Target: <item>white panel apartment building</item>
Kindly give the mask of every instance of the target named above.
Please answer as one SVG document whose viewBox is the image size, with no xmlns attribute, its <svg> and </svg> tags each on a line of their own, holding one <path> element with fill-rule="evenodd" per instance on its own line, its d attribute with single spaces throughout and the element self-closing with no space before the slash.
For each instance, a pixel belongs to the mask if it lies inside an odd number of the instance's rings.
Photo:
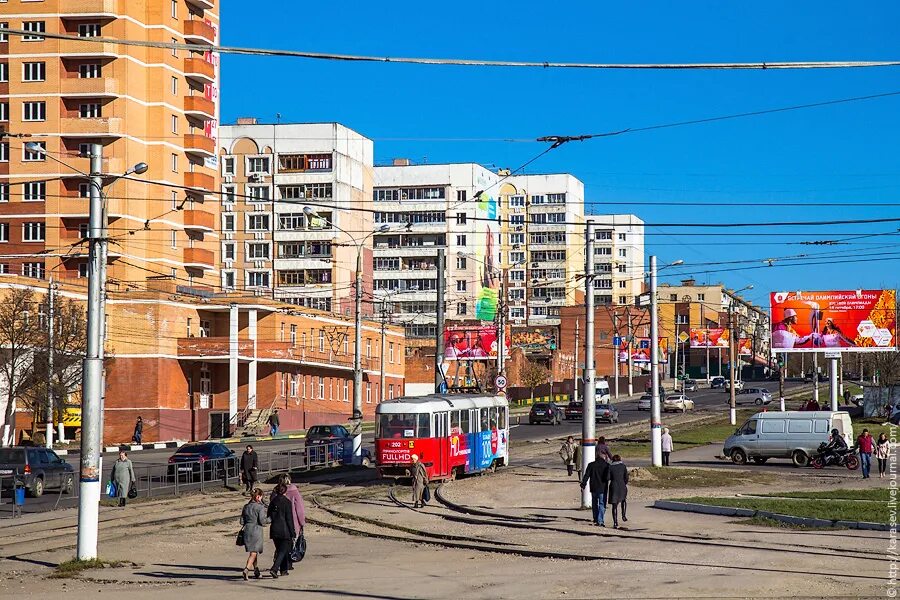
<svg viewBox="0 0 900 600">
<path fill-rule="evenodd" d="M 488 189 L 488 195 L 496 196 L 496 188 L 490 189 L 500 177 L 479 165 L 469 163 L 457 164 L 411 165 L 407 161 L 397 160 L 393 166 L 375 167 L 373 198 L 374 228 L 387 224 L 392 230 L 374 235 L 374 294 L 377 310 L 381 301 L 393 313 L 395 322 L 404 325 L 408 339 L 435 339 L 437 300 L 437 271 L 436 264 L 439 248 L 446 250 L 446 317 L 448 321 L 475 319 L 476 288 L 481 267 L 475 257 L 475 240 L 479 222 L 474 219 L 477 211 L 477 202 L 473 200 L 478 192 Z M 493 259 L 499 264 L 499 252 Z"/>
<path fill-rule="evenodd" d="M 373 142 L 339 123 L 281 124 L 257 124 L 254 119 L 241 119 L 238 124 L 220 127 L 222 190 L 222 269 L 223 287 L 250 291 L 302 306 L 345 313 L 353 309 L 353 277 L 358 249 L 372 229 L 372 215 L 367 210 L 372 192 Z M 367 244 L 362 253 L 365 274 L 371 273 L 371 249 Z M 302 209 L 308 206 L 317 214 L 309 217 Z"/>
<path fill-rule="evenodd" d="M 619 214 L 615 215 L 592 215 L 585 218 L 596 222 L 595 229 L 594 268 L 598 276 L 594 281 L 596 303 L 626 305 L 635 303 L 635 297 L 641 293 L 644 279 L 644 222 L 635 215 Z"/>
</svg>

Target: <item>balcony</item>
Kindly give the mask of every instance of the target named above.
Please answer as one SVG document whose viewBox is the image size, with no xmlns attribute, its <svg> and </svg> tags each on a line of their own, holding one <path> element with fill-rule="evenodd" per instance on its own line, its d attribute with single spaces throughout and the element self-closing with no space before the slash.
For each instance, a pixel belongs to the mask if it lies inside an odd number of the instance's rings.
<svg viewBox="0 0 900 600">
<path fill-rule="evenodd" d="M 184 69 L 186 77 L 196 79 L 205 83 L 215 83 L 215 66 L 201 58 L 186 58 L 184 64 Z"/>
<path fill-rule="evenodd" d="M 215 29 L 211 26 L 203 21 L 199 20 L 190 20 L 185 22 L 184 27 L 184 37 L 186 42 L 204 44 L 215 44 Z"/>
<path fill-rule="evenodd" d="M 212 193 L 215 189 L 215 179 L 213 176 L 199 172 L 187 172 L 184 180 L 187 187 Z"/>
<path fill-rule="evenodd" d="M 209 10 L 215 8 L 215 0 L 187 0 L 188 3 L 198 7 L 205 10 Z"/>
<path fill-rule="evenodd" d="M 216 223 L 216 219 L 214 214 L 206 211 L 196 210 L 184 210 L 184 228 L 187 230 L 192 230 L 210 233 L 215 232 Z"/>
<path fill-rule="evenodd" d="M 119 93 L 119 80 L 107 77 L 95 78 L 87 78 L 69 77 L 60 80 L 60 89 L 62 96 L 78 96 L 101 97 L 117 96 Z"/>
<path fill-rule="evenodd" d="M 185 267 L 207 270 L 215 268 L 215 257 L 212 251 L 199 248 L 184 248 L 184 259 Z"/>
<path fill-rule="evenodd" d="M 83 58 L 102 57 L 115 58 L 119 55 L 115 44 L 108 42 L 92 41 L 89 37 L 82 40 L 60 40 L 60 52 L 63 58 Z"/>
<path fill-rule="evenodd" d="M 61 118 L 63 137 L 121 137 L 123 134 L 123 124 L 121 118 Z"/>
<path fill-rule="evenodd" d="M 204 135 L 194 134 L 186 134 L 184 140 L 185 152 L 189 154 L 193 154 L 205 157 L 211 157 L 215 156 L 215 142 Z"/>
<path fill-rule="evenodd" d="M 116 0 L 69 0 L 66 4 L 66 14 L 78 15 L 78 17 L 99 16 L 108 16 L 112 17 L 116 16 L 117 10 L 117 4 Z"/>
<path fill-rule="evenodd" d="M 216 114 L 215 105 L 212 101 L 202 96 L 186 96 L 184 103 L 184 110 L 187 115 L 205 119 L 214 119 Z"/>
</svg>

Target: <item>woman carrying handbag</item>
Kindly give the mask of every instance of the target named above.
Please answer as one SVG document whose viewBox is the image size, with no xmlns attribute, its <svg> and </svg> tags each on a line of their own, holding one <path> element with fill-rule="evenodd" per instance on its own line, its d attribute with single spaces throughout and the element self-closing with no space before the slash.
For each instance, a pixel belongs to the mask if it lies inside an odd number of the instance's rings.
<svg viewBox="0 0 900 600">
<path fill-rule="evenodd" d="M 249 554 L 243 573 L 243 579 L 248 580 L 251 567 L 257 580 L 261 577 L 258 562 L 259 554 L 263 552 L 264 528 L 270 521 L 266 514 L 266 506 L 262 503 L 263 493 L 261 489 L 257 488 L 250 491 L 250 500 L 243 508 L 240 520 L 242 528 L 238 541 L 238 545 L 243 545 Z"/>
</svg>

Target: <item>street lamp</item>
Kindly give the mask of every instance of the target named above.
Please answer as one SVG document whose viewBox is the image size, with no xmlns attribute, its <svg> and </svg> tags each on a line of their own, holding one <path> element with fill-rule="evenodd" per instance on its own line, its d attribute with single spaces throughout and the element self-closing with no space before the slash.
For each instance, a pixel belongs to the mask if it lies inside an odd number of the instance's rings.
<svg viewBox="0 0 900 600">
<path fill-rule="evenodd" d="M 729 368 L 730 390 L 730 425 L 736 425 L 736 402 L 735 379 L 735 364 L 736 360 L 735 351 L 734 302 L 738 293 L 753 289 L 754 285 L 750 284 L 731 293 L 729 303 Z"/>
<path fill-rule="evenodd" d="M 651 310 L 650 323 L 651 329 L 650 333 L 651 359 L 651 460 L 654 467 L 662 467 L 661 432 L 661 412 L 659 388 L 659 377 L 658 370 L 659 366 L 658 321 L 657 276 L 656 256 L 650 256 L 650 300 Z M 662 267 L 659 271 L 684 264 L 683 260 L 679 259 Z"/>
<path fill-rule="evenodd" d="M 353 409 L 351 419 L 354 423 L 353 452 L 353 464 L 360 464 L 362 458 L 361 449 L 362 438 L 361 421 L 363 417 L 362 406 L 361 328 L 362 276 L 362 252 L 366 240 L 378 233 L 383 233 L 392 229 L 390 224 L 382 224 L 358 240 L 345 230 L 336 225 L 333 221 L 320 215 L 311 206 L 304 206 L 303 213 L 308 217 L 320 217 L 332 227 L 347 235 L 357 250 L 355 268 L 354 312 L 355 342 L 353 371 L 354 372 Z M 381 381 L 382 388 L 385 382 Z"/>
</svg>

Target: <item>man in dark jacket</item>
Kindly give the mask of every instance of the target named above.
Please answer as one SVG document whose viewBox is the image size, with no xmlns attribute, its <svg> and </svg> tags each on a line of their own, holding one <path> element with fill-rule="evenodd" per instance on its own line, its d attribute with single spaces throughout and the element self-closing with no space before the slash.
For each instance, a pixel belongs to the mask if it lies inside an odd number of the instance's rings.
<svg viewBox="0 0 900 600">
<path fill-rule="evenodd" d="M 273 413 L 269 416 L 268 421 L 269 426 L 270 424 L 270 434 L 275 435 L 279 432 L 280 420 L 278 413 L 278 409 L 276 408 Z"/>
<path fill-rule="evenodd" d="M 602 527 L 605 527 L 604 521 L 605 513 L 607 490 L 609 479 L 609 464 L 602 456 L 598 456 L 595 460 L 588 465 L 581 482 L 581 488 L 584 489 L 590 482 L 590 490 L 592 497 L 592 509 L 593 523 Z"/>
<path fill-rule="evenodd" d="M 270 571 L 273 578 L 288 575 L 291 567 L 290 556 L 293 546 L 293 541 L 297 534 L 294 524 L 293 509 L 291 501 L 286 497 L 287 488 L 284 484 L 280 484 L 276 487 L 274 496 L 270 501 L 267 514 L 271 522 L 270 529 L 270 537 L 273 541 L 275 546 L 275 553 L 273 565 Z"/>
<path fill-rule="evenodd" d="M 258 478 L 258 456 L 255 452 L 252 445 L 247 444 L 245 452 L 241 455 L 240 465 L 241 477 L 245 487 L 245 493 L 249 493 L 254 488 Z"/>
<path fill-rule="evenodd" d="M 143 424 L 142 417 L 138 416 L 134 429 L 133 438 L 133 442 L 136 444 L 142 444 L 142 436 Z"/>
</svg>

